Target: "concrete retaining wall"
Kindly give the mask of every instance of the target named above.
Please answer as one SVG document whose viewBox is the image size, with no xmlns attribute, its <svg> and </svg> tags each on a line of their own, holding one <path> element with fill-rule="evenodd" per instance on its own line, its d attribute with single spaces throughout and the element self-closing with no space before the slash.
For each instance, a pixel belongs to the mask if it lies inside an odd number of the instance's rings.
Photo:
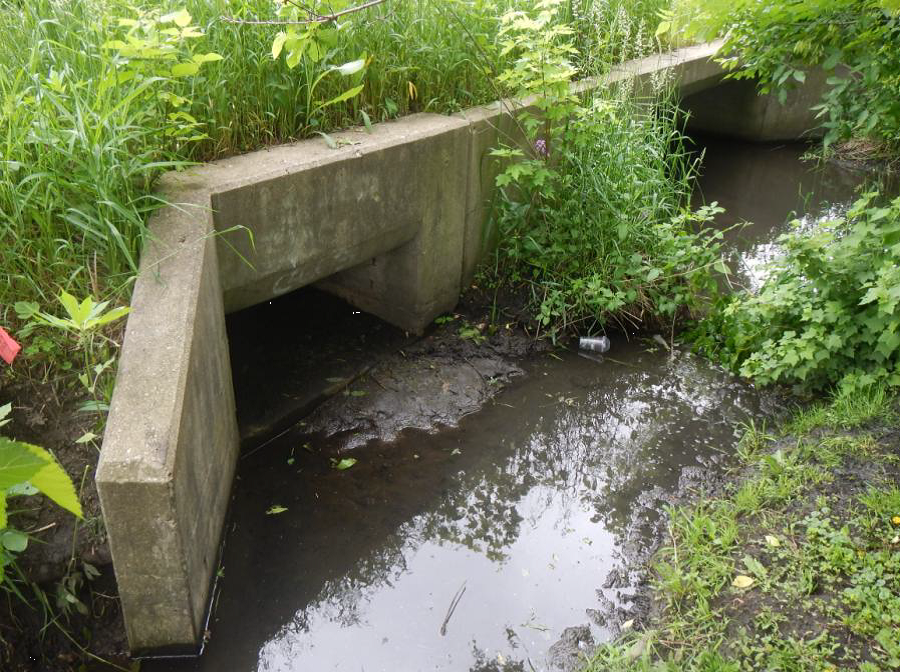
<svg viewBox="0 0 900 672">
<path fill-rule="evenodd" d="M 314 282 L 408 331 L 420 331 L 440 313 L 452 309 L 485 250 L 485 223 L 492 205 L 497 167 L 487 156 L 501 139 L 517 135 L 509 104 L 502 102 L 449 117 L 422 114 L 375 126 L 371 134 L 357 129 L 336 134 L 337 150 L 317 139 L 260 151 L 164 177 L 161 194 L 172 204 L 157 212 L 150 222 L 151 242 L 146 246 L 136 284 L 97 477 L 132 652 L 195 651 L 201 639 L 238 450 L 238 439 L 224 314 Z M 577 92 L 628 81 L 638 90 L 664 70 L 687 92 L 716 85 L 721 77 L 720 67 L 710 61 L 716 45 L 706 45 L 626 64 L 605 79 L 578 82 Z"/>
</svg>

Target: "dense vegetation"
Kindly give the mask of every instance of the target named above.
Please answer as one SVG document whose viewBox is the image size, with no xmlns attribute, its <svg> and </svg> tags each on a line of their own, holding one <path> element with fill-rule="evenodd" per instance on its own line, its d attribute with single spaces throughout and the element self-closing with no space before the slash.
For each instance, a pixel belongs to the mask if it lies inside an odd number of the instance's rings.
<svg viewBox="0 0 900 672">
<path fill-rule="evenodd" d="M 828 76 L 826 89 L 817 108 L 827 133 L 824 145 L 853 138 L 868 138 L 881 145 L 883 153 L 891 153 L 900 148 L 900 27 L 900 4 L 895 0 L 803 0 L 795 2 L 758 2 L 753 0 L 675 0 L 673 9 L 660 29 L 677 40 L 685 35 L 690 39 L 707 39 L 724 34 L 725 40 L 720 56 L 735 78 L 757 79 L 761 92 L 775 92 L 782 100 L 790 87 L 804 83 L 810 67 L 822 67 Z"/>
<path fill-rule="evenodd" d="M 349 15 L 338 30 L 330 24 L 318 28 L 313 44 L 292 67 L 273 57 L 273 42 L 281 26 L 229 24 L 224 18 L 276 20 L 277 3 L 266 0 L 188 1 L 184 8 L 153 1 L 135 4 L 114 0 L 38 0 L 32 3 L 0 2 L 0 99 L 4 111 L 0 118 L 0 311 L 5 323 L 16 320 L 10 308 L 18 300 L 35 300 L 50 308 L 60 289 L 97 298 L 124 297 L 136 268 L 146 220 L 159 203 L 151 188 L 158 174 L 188 162 L 207 160 L 350 125 L 373 122 L 417 111 L 447 112 L 496 99 L 505 93 L 493 75 L 509 62 L 495 47 L 500 15 L 515 4 L 510 0 L 467 1 L 397 0 Z M 582 66 L 599 67 L 596 58 L 631 56 L 634 50 L 621 45 L 631 30 L 649 33 L 655 5 L 637 3 L 630 14 L 621 2 L 587 1 L 568 4 L 560 20 L 588 22 L 593 28 L 581 34 Z M 347 74 L 335 67 L 361 59 L 366 66 Z M 353 97 L 326 104 L 361 85 Z"/>
<path fill-rule="evenodd" d="M 535 105 L 519 111 L 518 120 L 525 143 L 496 149 L 494 154 L 509 163 L 497 179 L 501 197 L 494 221 L 499 233 L 496 262 L 486 275 L 493 284 L 526 289 L 531 309 L 540 329 L 554 338 L 571 330 L 586 333 L 612 326 L 628 329 L 663 324 L 668 328 L 698 310 L 702 294 L 715 289 L 713 269 L 723 270 L 719 252 L 720 234 L 703 227 L 717 211 L 713 206 L 693 213 L 689 206 L 694 174 L 665 81 L 654 82 L 654 96 L 636 96 L 628 87 L 602 88 L 584 96 L 573 96 L 568 85 L 576 73 L 571 58 L 577 51 L 573 31 L 558 19 L 565 3 L 549 1 L 536 17 L 527 19 L 518 11 L 503 16 L 502 53 L 515 55 L 514 64 L 499 75 L 520 99 L 531 98 Z"/>
<path fill-rule="evenodd" d="M 875 203 L 876 193 L 869 193 L 856 202 L 846 215 L 822 224 L 816 231 L 796 230 L 779 238 L 784 254 L 772 263 L 760 291 L 727 296 L 698 328 L 698 340 L 706 351 L 730 367 L 761 384 L 780 383 L 816 390 L 829 389 L 839 385 L 855 391 L 877 382 L 900 384 L 900 235 L 900 198 L 888 204 Z"/>
</svg>

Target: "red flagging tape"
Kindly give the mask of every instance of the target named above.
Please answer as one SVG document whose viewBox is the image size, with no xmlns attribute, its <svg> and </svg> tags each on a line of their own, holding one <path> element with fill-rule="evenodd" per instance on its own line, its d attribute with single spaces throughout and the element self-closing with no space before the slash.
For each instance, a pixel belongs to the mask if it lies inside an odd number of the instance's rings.
<svg viewBox="0 0 900 672">
<path fill-rule="evenodd" d="M 8 364 L 12 364 L 21 349 L 21 345 L 16 342 L 1 326 L 0 329 L 0 359 L 2 359 Z"/>
</svg>

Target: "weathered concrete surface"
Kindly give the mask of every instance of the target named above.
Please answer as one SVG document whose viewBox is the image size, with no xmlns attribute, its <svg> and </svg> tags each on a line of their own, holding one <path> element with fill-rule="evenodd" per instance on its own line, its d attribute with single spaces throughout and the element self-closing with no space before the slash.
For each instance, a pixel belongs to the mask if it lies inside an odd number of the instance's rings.
<svg viewBox="0 0 900 672">
<path fill-rule="evenodd" d="M 379 220 L 406 222 L 415 227 L 415 237 L 405 244 L 382 254 L 365 256 L 365 262 L 347 270 L 339 269 L 318 285 L 356 306 L 408 331 L 421 332 L 436 316 L 453 308 L 460 294 L 464 246 L 469 157 L 468 124 L 461 120 L 433 115 L 414 115 L 387 127 L 413 128 L 417 133 L 406 132 L 407 140 L 372 155 L 368 166 L 350 166 L 365 175 L 377 176 L 378 181 L 389 186 L 376 193 L 379 207 L 375 210 L 354 193 L 354 180 L 345 185 L 350 198 L 345 204 L 343 217 L 374 228 Z"/>
<path fill-rule="evenodd" d="M 379 299 L 367 300 L 365 289 L 376 295 L 391 294 L 390 308 L 398 308 L 397 325 L 416 331 L 432 316 L 422 317 L 433 291 L 445 297 L 458 291 L 458 284 L 445 281 L 454 275 L 453 261 L 435 253 L 435 246 L 446 246 L 441 254 L 453 253 L 446 235 L 464 204 L 465 192 L 460 166 L 468 151 L 462 135 L 465 125 L 437 115 L 417 114 L 398 121 L 373 126 L 371 134 L 358 130 L 335 134 L 336 151 L 319 139 L 270 149 L 222 161 L 202 168 L 203 179 L 216 186 L 212 199 L 219 239 L 219 257 L 227 312 L 258 303 L 355 266 L 409 243 L 410 247 L 393 255 L 391 277 L 375 279 L 358 289 L 366 308 L 375 307 Z M 418 287 L 418 294 L 398 294 L 406 285 Z M 428 283 L 441 282 L 440 290 Z"/>
<path fill-rule="evenodd" d="M 807 71 L 805 84 L 788 92 L 785 102 L 781 103 L 774 94 L 759 95 L 755 80 L 726 80 L 714 89 L 698 91 L 682 99 L 682 108 L 689 113 L 688 124 L 689 131 L 697 131 L 758 142 L 794 141 L 801 138 L 813 139 L 822 137 L 823 131 L 811 108 L 819 103 L 826 86 L 825 81 L 828 75 L 821 68 Z"/>
<path fill-rule="evenodd" d="M 500 139 L 522 142 L 509 102 L 467 111 L 453 118 L 422 114 L 376 126 L 371 134 L 354 130 L 334 135 L 337 150 L 317 139 L 262 151 L 166 177 L 162 191 L 171 204 L 155 215 L 135 290 L 97 477 L 130 644 L 134 652 L 191 649 L 200 643 L 239 442 L 223 314 L 314 282 L 406 330 L 417 331 L 456 303 L 461 287 L 468 284 L 491 236 L 483 229 L 495 192 L 494 179 L 499 168 L 487 155 Z M 577 92 L 632 79 L 639 94 L 659 69 L 676 68 L 686 89 L 716 84 L 718 73 L 708 60 L 712 47 L 696 47 L 665 57 L 627 64 L 603 80 L 577 83 Z"/>
<path fill-rule="evenodd" d="M 208 193 L 201 190 L 168 192 L 184 205 L 160 210 L 149 226 L 155 239 L 146 246 L 136 285 L 96 479 L 113 556 L 129 641 L 134 652 L 193 648 L 200 641 L 238 447 L 238 439 L 229 356 Z"/>
</svg>

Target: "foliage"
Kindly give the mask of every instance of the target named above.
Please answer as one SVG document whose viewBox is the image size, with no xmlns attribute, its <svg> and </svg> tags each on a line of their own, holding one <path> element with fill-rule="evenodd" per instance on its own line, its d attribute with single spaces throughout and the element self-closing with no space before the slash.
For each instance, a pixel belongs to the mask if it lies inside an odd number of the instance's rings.
<svg viewBox="0 0 900 672">
<path fill-rule="evenodd" d="M 40 447 L 0 436 L 0 584 L 4 584 L 5 568 L 15 559 L 15 554 L 24 551 L 28 543 L 27 535 L 8 525 L 8 501 L 10 497 L 42 493 L 55 502 L 78 517 L 82 517 L 82 510 L 72 482 L 62 467 L 49 452 Z"/>
<path fill-rule="evenodd" d="M 591 330 L 612 320 L 625 328 L 655 323 L 671 324 L 698 307 L 702 293 L 715 291 L 714 268 L 726 272 L 718 251 L 721 235 L 701 228 L 718 210 L 714 205 L 692 213 L 688 207 L 693 167 L 683 147 L 673 104 L 640 104 L 627 89 L 600 92 L 585 100 L 570 93 L 574 51 L 570 29 L 559 22 L 562 0 L 544 0 L 533 15 L 519 11 L 503 15 L 502 53 L 516 53 L 515 64 L 500 74 L 499 81 L 532 104 L 516 115 L 525 143 L 505 145 L 492 153 L 506 164 L 496 181 L 504 197 L 496 217 L 500 237 L 495 281 L 530 286 L 537 320 L 553 336 L 570 327 Z"/>
<path fill-rule="evenodd" d="M 0 318 L 17 327 L 11 308 L 17 301 L 51 302 L 61 289 L 73 294 L 111 297 L 114 303 L 128 292 L 146 230 L 145 221 L 161 201 L 152 188 L 159 174 L 191 162 L 214 159 L 355 124 L 375 122 L 414 112 L 450 112 L 503 97 L 492 74 L 512 62 L 512 56 L 501 57 L 496 46 L 500 14 L 513 7 L 532 7 L 534 0 L 396 0 L 342 17 L 338 23 L 308 28 L 230 23 L 222 19 L 272 21 L 290 18 L 292 4 L 262 0 L 188 0 L 184 3 L 114 0 L 33 1 L 0 0 L 0 145 Z M 596 35 L 606 34 L 604 21 L 616 22 L 616 35 L 628 35 L 629 13 L 625 0 L 578 0 L 579 21 L 596 18 Z M 646 22 L 662 0 L 639 2 L 639 22 Z M 36 335 L 31 350 L 53 348 L 42 335 Z M 283 40 L 281 53 L 273 60 L 273 42 Z"/>
<path fill-rule="evenodd" d="M 834 420 L 845 411 L 845 399 L 822 407 L 824 424 L 807 423 L 802 433 L 778 439 L 750 427 L 739 450 L 741 477 L 727 485 L 722 495 L 670 510 L 669 540 L 654 559 L 655 593 L 660 614 L 649 629 L 601 647 L 585 671 L 649 672 L 654 669 L 675 672 L 761 670 L 856 670 L 870 672 L 900 667 L 896 634 L 900 618 L 900 493 L 897 488 L 895 447 L 863 431 L 847 433 L 834 429 L 848 424 Z M 862 395 L 883 400 L 870 406 L 871 419 L 881 419 L 886 404 L 882 390 L 861 390 Z"/>
<path fill-rule="evenodd" d="M 827 133 L 826 144 L 856 136 L 873 138 L 895 149 L 900 148 L 900 51 L 896 47 L 900 39 L 900 3 L 895 0 L 804 0 L 796 2 L 741 0 L 676 0 L 674 10 L 660 26 L 660 32 L 705 39 L 724 33 L 723 62 L 736 78 L 758 79 L 761 92 L 776 91 L 782 101 L 790 88 L 805 81 L 808 68 L 820 65 L 829 75 L 823 99 L 816 107 Z"/>
<path fill-rule="evenodd" d="M 859 198 L 845 217 L 837 218 L 815 233 L 793 231 L 778 238 L 785 255 L 773 262 L 768 276 L 757 294 L 744 293 L 730 297 L 698 328 L 698 342 L 706 351 L 732 369 L 763 384 L 780 383 L 816 390 L 838 385 L 851 389 L 866 387 L 876 380 L 900 385 L 900 198 L 885 206 L 877 205 L 874 192 Z"/>
<path fill-rule="evenodd" d="M 79 301 L 65 291 L 59 295 L 59 301 L 67 315 L 62 318 L 40 310 L 37 303 L 20 301 L 15 304 L 16 314 L 24 325 L 20 332 L 26 338 L 39 328 L 46 328 L 73 338 L 72 348 L 81 358 L 82 371 L 77 375 L 79 381 L 91 396 L 91 400 L 82 406 L 82 410 L 102 411 L 107 410 L 111 395 L 112 377 L 107 378 L 105 387 L 100 385 L 104 375 L 111 372 L 115 357 L 108 357 L 110 347 L 115 345 L 114 341 L 103 336 L 102 330 L 128 314 L 131 309 L 125 305 L 109 309 L 109 301 L 96 302 L 90 295 Z M 48 352 L 58 358 L 62 356 L 55 350 L 66 350 L 65 345 L 49 339 Z M 25 354 L 39 354 L 27 350 Z"/>
</svg>

